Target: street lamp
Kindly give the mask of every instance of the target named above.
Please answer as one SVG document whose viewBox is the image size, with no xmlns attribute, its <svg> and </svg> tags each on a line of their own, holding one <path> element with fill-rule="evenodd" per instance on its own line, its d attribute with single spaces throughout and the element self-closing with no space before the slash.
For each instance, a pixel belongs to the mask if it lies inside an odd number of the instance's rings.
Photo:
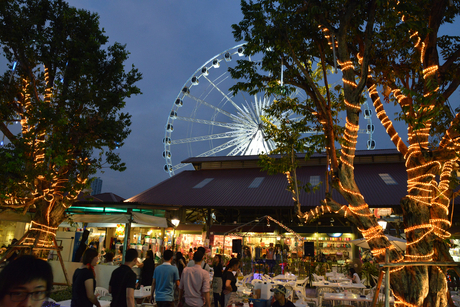
<svg viewBox="0 0 460 307">
<path fill-rule="evenodd" d="M 173 218 L 171 221 L 171 222 L 173 225 L 173 234 L 172 245 L 172 249 L 175 251 L 177 251 L 177 248 L 175 246 L 175 231 L 180 222 L 180 220 L 176 218 Z"/>
</svg>

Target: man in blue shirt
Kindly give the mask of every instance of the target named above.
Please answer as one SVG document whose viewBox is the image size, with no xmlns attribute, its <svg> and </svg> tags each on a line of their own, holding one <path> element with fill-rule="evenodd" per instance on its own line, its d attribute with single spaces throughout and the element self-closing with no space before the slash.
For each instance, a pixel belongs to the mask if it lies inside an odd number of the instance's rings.
<svg viewBox="0 0 460 307">
<path fill-rule="evenodd" d="M 155 299 L 156 301 L 157 307 L 174 307 L 174 293 L 175 287 L 179 288 L 179 280 L 180 282 L 179 273 L 177 267 L 171 265 L 172 259 L 174 254 L 172 250 L 166 250 L 163 255 L 164 261 L 162 265 L 156 267 L 154 271 L 153 277 L 151 297 L 150 301 L 153 303 L 155 291 L 156 291 Z"/>
</svg>

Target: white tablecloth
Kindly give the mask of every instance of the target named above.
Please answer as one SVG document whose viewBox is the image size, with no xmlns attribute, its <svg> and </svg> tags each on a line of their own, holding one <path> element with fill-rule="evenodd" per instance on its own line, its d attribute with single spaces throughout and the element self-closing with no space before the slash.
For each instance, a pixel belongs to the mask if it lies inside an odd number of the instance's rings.
<svg viewBox="0 0 460 307">
<path fill-rule="evenodd" d="M 338 283 L 326 282 L 322 281 L 320 282 L 312 282 L 312 285 L 316 287 L 322 287 L 341 288 L 346 289 L 350 288 L 354 288 L 363 289 L 367 287 L 364 284 L 360 283 Z"/>
</svg>

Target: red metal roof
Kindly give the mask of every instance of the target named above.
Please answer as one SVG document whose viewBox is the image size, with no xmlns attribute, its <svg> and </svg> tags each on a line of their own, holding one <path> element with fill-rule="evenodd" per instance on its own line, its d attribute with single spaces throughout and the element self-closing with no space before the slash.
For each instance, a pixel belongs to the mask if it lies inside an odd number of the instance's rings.
<svg viewBox="0 0 460 307">
<path fill-rule="evenodd" d="M 258 168 L 242 168 L 238 169 L 203 169 L 195 171 L 184 171 L 129 199 L 125 202 L 135 202 L 154 205 L 161 205 L 180 206 L 197 208 L 202 207 L 292 207 L 293 203 L 290 192 L 287 191 L 287 180 L 284 174 L 270 175 Z M 355 164 L 355 179 L 368 204 L 372 207 L 383 207 L 398 206 L 400 200 L 406 193 L 406 183 L 407 179 L 406 170 L 403 163 L 369 163 L 369 164 Z M 298 179 L 304 183 L 311 181 L 309 176 L 320 176 L 321 186 L 315 193 L 301 193 L 301 201 L 302 207 L 316 207 L 325 194 L 325 181 L 326 165 L 315 165 L 298 168 Z M 378 174 L 380 173 L 388 174 L 398 183 L 395 185 L 387 185 Z M 256 177 L 265 177 L 257 188 L 248 188 Z M 335 190 L 333 194 L 334 199 L 346 205 L 345 201 Z M 213 178 L 207 184 L 200 188 L 193 188 L 204 180 Z"/>
</svg>

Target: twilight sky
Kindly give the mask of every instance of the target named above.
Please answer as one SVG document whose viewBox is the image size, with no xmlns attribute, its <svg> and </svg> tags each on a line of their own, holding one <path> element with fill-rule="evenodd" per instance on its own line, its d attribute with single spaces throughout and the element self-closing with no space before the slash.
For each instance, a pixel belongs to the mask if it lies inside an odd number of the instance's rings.
<svg viewBox="0 0 460 307">
<path fill-rule="evenodd" d="M 131 52 L 127 67 L 134 63 L 143 75 L 143 80 L 137 84 L 143 93 L 128 100 L 126 109 L 132 116 L 132 132 L 119 152 L 122 159 L 127 165 L 127 171 L 119 173 L 106 168 L 103 173 L 98 174 L 103 181 L 102 192 L 112 192 L 127 199 L 170 177 L 163 169 L 165 162 L 163 158 L 163 140 L 168 117 L 178 94 L 188 79 L 209 60 L 218 54 L 238 44 L 233 38 L 231 25 L 239 22 L 242 18 L 239 0 L 214 1 L 166 0 L 135 1 L 117 0 L 66 0 L 73 6 L 100 14 L 100 23 L 109 37 L 109 43 L 119 42 L 127 45 L 127 49 Z M 372 119 L 376 129 L 374 136 L 378 149 L 394 147 L 373 113 Z M 178 149 L 172 152 L 174 165 L 188 156 L 187 149 Z M 194 143 L 193 156 L 209 149 L 209 142 Z M 175 123 L 174 137 L 185 136 L 188 128 Z M 368 137 L 364 134 L 358 138 L 358 149 L 364 149 Z M 401 135 L 407 130 L 395 121 L 395 126 Z M 361 127 L 365 128 L 367 121 L 361 120 Z M 202 118 L 211 120 L 211 115 L 206 115 Z M 458 93 L 454 99 L 458 101 Z"/>
<path fill-rule="evenodd" d="M 236 0 L 224 1 L 157 0 L 149 1 L 101 0 L 69 0 L 70 5 L 99 13 L 100 23 L 109 37 L 109 43 L 119 42 L 126 45 L 130 52 L 129 67 L 133 62 L 143 75 L 143 80 L 137 84 L 143 93 L 128 100 L 126 109 L 132 116 L 131 134 L 119 150 L 121 158 L 127 165 L 127 170 L 121 173 L 106 169 L 100 176 L 103 181 L 102 192 L 112 192 L 125 198 L 133 196 L 170 177 L 163 169 L 164 164 L 162 140 L 164 136 L 166 122 L 176 97 L 184 84 L 198 68 L 212 57 L 236 45 L 231 29 L 231 25 L 241 20 L 240 2 Z"/>
</svg>

